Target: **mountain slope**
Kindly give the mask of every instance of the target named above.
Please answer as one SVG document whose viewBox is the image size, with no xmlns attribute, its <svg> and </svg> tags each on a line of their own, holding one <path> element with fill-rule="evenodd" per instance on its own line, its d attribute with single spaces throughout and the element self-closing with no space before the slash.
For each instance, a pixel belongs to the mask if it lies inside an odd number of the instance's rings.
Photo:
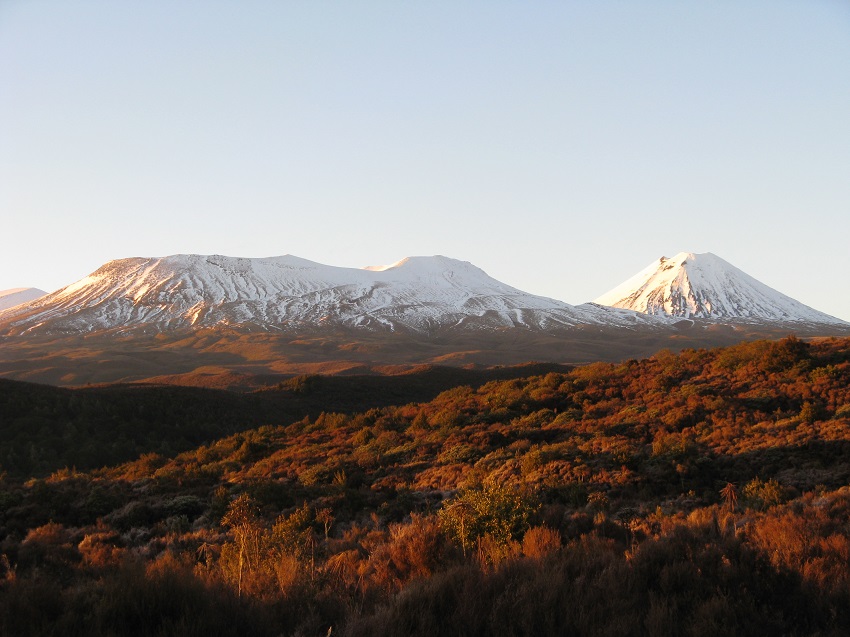
<svg viewBox="0 0 850 637">
<path fill-rule="evenodd" d="M 47 294 L 45 291 L 35 288 L 14 288 L 0 291 L 0 311 L 2 311 L 39 298 Z"/>
<path fill-rule="evenodd" d="M 649 315 L 763 323 L 822 324 L 847 326 L 846 322 L 811 308 L 765 285 L 719 257 L 711 253 L 698 254 L 683 252 L 671 258 L 662 257 L 620 285 L 595 300 L 599 304 L 638 311 Z"/>
<path fill-rule="evenodd" d="M 71 334 L 113 329 L 161 332 L 190 328 L 228 326 L 248 330 L 299 332 L 328 326 L 428 332 L 438 329 L 497 329 L 517 326 L 540 329 L 586 325 L 629 325 L 654 323 L 651 319 L 632 312 L 588 305 L 576 307 L 557 300 L 532 295 L 497 281 L 472 264 L 440 256 L 407 258 L 391 265 L 360 269 L 329 266 L 290 256 L 256 259 L 193 255 L 176 255 L 162 258 L 132 258 L 110 262 L 82 280 L 35 301 L 0 314 L 0 333 Z"/>
</svg>

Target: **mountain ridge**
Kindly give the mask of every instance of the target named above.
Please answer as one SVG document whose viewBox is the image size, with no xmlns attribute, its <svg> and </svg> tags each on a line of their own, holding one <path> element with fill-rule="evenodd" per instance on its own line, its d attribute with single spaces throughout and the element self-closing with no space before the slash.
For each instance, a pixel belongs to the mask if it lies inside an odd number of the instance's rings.
<svg viewBox="0 0 850 637">
<path fill-rule="evenodd" d="M 847 322 L 814 309 L 766 285 L 711 252 L 701 254 L 681 252 L 671 258 L 661 257 L 594 301 L 607 306 L 633 310 L 649 315 L 690 319 L 695 318 L 739 322 L 799 323 L 849 326 Z"/>
<path fill-rule="evenodd" d="M 109 262 L 77 282 L 10 312 L 0 313 L 0 330 L 8 333 L 83 333 L 114 328 L 156 331 L 222 326 L 273 331 L 295 331 L 329 325 L 385 330 L 410 330 L 421 333 L 447 329 L 500 329 L 518 327 L 541 330 L 588 325 L 654 325 L 657 321 L 634 312 L 588 304 L 574 306 L 554 299 L 533 295 L 494 279 L 471 263 L 442 256 L 408 257 L 393 264 L 360 269 L 324 265 L 291 255 L 253 259 L 215 255 L 174 255 L 158 258 L 129 258 Z"/>
</svg>

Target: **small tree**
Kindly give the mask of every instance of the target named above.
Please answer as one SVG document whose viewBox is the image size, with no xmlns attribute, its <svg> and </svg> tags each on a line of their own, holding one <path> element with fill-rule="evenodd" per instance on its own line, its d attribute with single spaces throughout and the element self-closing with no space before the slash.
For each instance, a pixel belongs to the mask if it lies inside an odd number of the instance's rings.
<svg viewBox="0 0 850 637">
<path fill-rule="evenodd" d="M 235 549 L 237 573 L 236 574 L 238 594 L 241 598 L 243 575 L 246 569 L 250 570 L 258 568 L 260 561 L 261 543 L 263 529 L 258 516 L 257 505 L 248 494 L 243 493 L 232 502 L 222 520 L 222 525 L 228 527 L 234 538 L 234 542 L 223 547 L 222 555 L 223 559 L 230 553 L 231 548 Z"/>
<path fill-rule="evenodd" d="M 323 523 L 325 540 L 327 543 L 330 528 L 334 521 L 334 517 L 330 508 L 323 508 L 316 511 L 315 517 L 317 522 Z"/>
<path fill-rule="evenodd" d="M 809 401 L 805 401 L 802 406 L 799 415 L 800 421 L 804 423 L 811 424 L 823 418 L 823 411 L 820 405 Z"/>
</svg>

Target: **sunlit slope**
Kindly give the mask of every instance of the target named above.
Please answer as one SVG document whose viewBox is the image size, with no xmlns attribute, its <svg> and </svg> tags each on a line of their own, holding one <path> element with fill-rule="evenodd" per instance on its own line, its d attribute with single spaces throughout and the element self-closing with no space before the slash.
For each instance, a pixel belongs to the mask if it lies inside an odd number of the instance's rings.
<svg viewBox="0 0 850 637">
<path fill-rule="evenodd" d="M 649 324 L 654 321 L 635 313 L 590 305 L 576 307 L 557 300 L 529 294 L 496 280 L 472 264 L 441 256 L 406 258 L 392 265 L 360 269 L 329 266 L 290 256 L 256 259 L 193 255 L 177 255 L 160 258 L 134 258 L 111 261 L 87 277 L 56 292 L 0 316 L 0 332 L 8 334 L 78 334 L 118 328 L 153 333 L 189 328 L 229 326 L 247 330 L 294 332 L 326 326 L 424 332 L 446 328 L 497 329 L 518 326 L 533 329 L 582 325 L 624 325 Z"/>
<path fill-rule="evenodd" d="M 662 257 L 617 287 L 596 299 L 599 304 L 641 312 L 650 315 L 674 317 L 773 323 L 838 325 L 847 326 L 846 322 L 814 309 L 769 287 L 712 253 L 697 254 L 682 252 L 671 258 Z"/>
</svg>

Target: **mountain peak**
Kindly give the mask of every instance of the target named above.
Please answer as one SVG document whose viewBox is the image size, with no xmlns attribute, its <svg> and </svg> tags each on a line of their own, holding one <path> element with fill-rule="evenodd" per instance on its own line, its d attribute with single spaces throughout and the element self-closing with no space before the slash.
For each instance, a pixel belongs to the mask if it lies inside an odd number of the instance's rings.
<svg viewBox="0 0 850 637">
<path fill-rule="evenodd" d="M 671 258 L 662 257 L 594 301 L 599 304 L 638 311 L 646 314 L 672 317 L 716 319 L 751 322 L 786 323 L 846 324 L 844 322 L 807 306 L 765 285 L 713 253 L 680 252 Z"/>
<path fill-rule="evenodd" d="M 435 255 L 431 256 L 409 256 L 387 265 L 366 266 L 363 270 L 381 272 L 396 269 L 406 268 L 410 270 L 415 269 L 421 271 L 441 271 L 454 268 L 458 268 L 465 269 L 470 268 L 478 270 L 474 265 L 468 262 L 440 255 Z"/>
<path fill-rule="evenodd" d="M 362 269 L 329 266 L 290 255 L 266 258 L 240 258 L 217 255 L 180 254 L 164 257 L 122 259 L 109 262 L 85 278 L 43 298 L 2 314 L 2 330 L 8 333 L 87 333 L 102 330 L 140 330 L 154 333 L 203 327 L 227 326 L 250 330 L 287 331 L 309 330 L 329 326 L 430 332 L 437 329 L 501 329 L 519 326 L 532 329 L 581 325 L 617 324 L 630 326 L 651 321 L 634 313 L 595 307 L 575 307 L 563 302 L 526 293 L 492 278 L 473 264 L 440 255 L 409 257 L 388 265 Z"/>
</svg>

